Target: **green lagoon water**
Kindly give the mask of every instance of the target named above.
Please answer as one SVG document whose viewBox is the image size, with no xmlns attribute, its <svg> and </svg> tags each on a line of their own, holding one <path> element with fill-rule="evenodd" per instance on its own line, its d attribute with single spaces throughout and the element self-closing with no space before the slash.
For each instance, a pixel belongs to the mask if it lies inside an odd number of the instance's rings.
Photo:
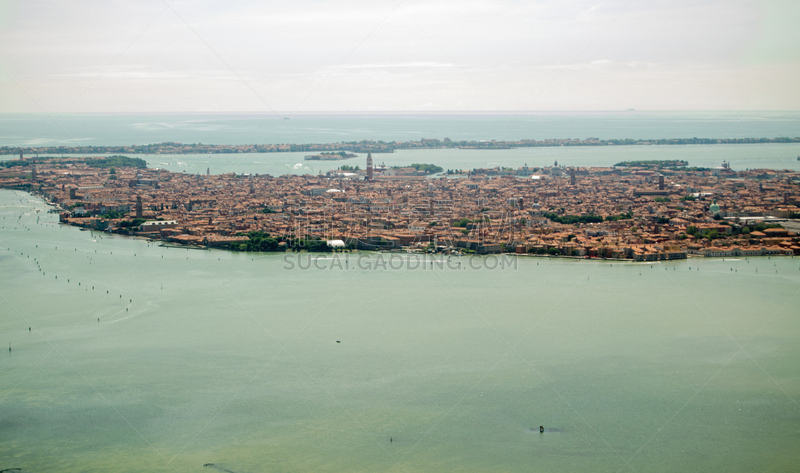
<svg viewBox="0 0 800 473">
<path fill-rule="evenodd" d="M 736 171 L 748 169 L 771 169 L 800 171 L 800 144 L 778 144 L 730 145 L 632 146 L 606 147 L 549 147 L 496 150 L 441 149 L 419 150 L 400 150 L 394 153 L 373 155 L 377 163 L 389 166 L 406 166 L 416 163 L 434 163 L 446 169 L 472 170 L 478 168 L 508 167 L 516 169 L 524 165 L 531 167 L 543 167 L 553 165 L 555 161 L 564 166 L 609 167 L 622 161 L 637 160 L 664 160 L 681 159 L 687 161 L 690 166 L 717 168 L 725 161 Z M 180 173 L 197 174 L 248 173 L 277 176 L 286 174 L 305 175 L 315 175 L 337 169 L 344 164 L 365 169 L 366 154 L 343 161 L 307 161 L 303 159 L 309 152 L 275 153 L 165 154 L 161 155 L 143 154 L 127 154 L 145 160 L 150 168 L 158 168 Z M 4 155 L 0 160 L 17 159 L 12 155 Z"/>
<path fill-rule="evenodd" d="M 144 144 L 166 142 L 229 144 L 282 143 L 302 144 L 370 140 L 400 141 L 427 138 L 462 140 L 506 140 L 598 137 L 602 139 L 719 138 L 757 138 L 798 137 L 800 128 L 800 113 L 759 111 L 741 112 L 620 112 L 443 113 L 413 114 L 385 113 L 300 113 L 287 120 L 273 114 L 65 114 L 54 121 L 50 116 L 35 114 L 22 115 L 0 114 L 0 146 L 55 146 Z M 683 159 L 691 166 L 718 167 L 725 161 L 735 170 L 758 168 L 800 170 L 800 143 L 751 145 L 720 145 L 561 147 L 522 148 L 502 150 L 437 149 L 421 150 L 401 150 L 393 154 L 375 154 L 376 164 L 402 166 L 414 163 L 434 163 L 446 169 L 463 169 L 530 166 L 534 167 L 551 166 L 555 161 L 568 166 L 609 166 L 628 160 Z M 365 155 L 347 161 L 325 162 L 303 160 L 309 152 L 296 153 L 256 153 L 226 154 L 130 155 L 145 159 L 150 167 L 194 174 L 237 172 L 277 175 L 323 173 L 345 164 L 365 168 Z M 16 159 L 16 154 L 0 155 L 0 160 Z"/>
<path fill-rule="evenodd" d="M 639 160 L 664 160 L 681 159 L 687 161 L 690 166 L 717 168 L 725 161 L 736 171 L 758 168 L 800 171 L 800 144 L 786 144 L 727 145 L 633 146 L 605 147 L 549 147 L 496 150 L 441 149 L 419 150 L 400 150 L 394 153 L 372 155 L 378 164 L 384 163 L 388 166 L 406 166 L 416 163 L 434 163 L 446 169 L 472 170 L 478 168 L 508 167 L 516 169 L 525 165 L 532 167 L 552 166 L 556 161 L 563 166 L 609 167 L 622 161 Z M 192 174 L 205 174 L 208 169 L 212 175 L 226 172 L 269 174 L 275 176 L 286 174 L 309 174 L 314 175 L 337 169 L 344 164 L 365 168 L 366 155 L 343 161 L 304 161 L 305 153 L 193 154 L 167 155 L 129 155 L 145 159 L 150 167 Z"/>
<path fill-rule="evenodd" d="M 42 201 L 23 192 L 0 191 L 0 340 L 13 348 L 0 350 L 0 469 L 19 468 L 26 472 L 180 471 L 397 471 L 609 471 L 797 471 L 800 439 L 800 258 L 695 259 L 654 265 L 527 258 L 503 262 L 485 260 L 442 268 L 360 269 L 353 254 L 344 269 L 288 269 L 283 256 L 178 249 L 60 226 Z M 317 261 L 317 267 L 332 267 L 330 259 Z"/>
</svg>

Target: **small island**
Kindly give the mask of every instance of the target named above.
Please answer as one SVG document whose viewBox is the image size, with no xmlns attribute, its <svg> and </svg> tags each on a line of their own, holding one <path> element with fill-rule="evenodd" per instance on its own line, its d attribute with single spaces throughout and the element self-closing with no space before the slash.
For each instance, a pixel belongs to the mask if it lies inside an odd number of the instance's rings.
<svg viewBox="0 0 800 473">
<path fill-rule="evenodd" d="M 688 166 L 688 162 L 684 160 L 636 160 L 632 161 L 625 161 L 614 164 L 614 167 L 630 167 L 653 168 L 676 168 Z"/>
<path fill-rule="evenodd" d="M 343 151 L 339 151 L 337 152 L 323 152 L 319 154 L 315 155 L 308 155 L 303 158 L 306 160 L 332 161 L 336 161 L 349 159 L 356 158 L 358 154 L 351 153 L 347 153 Z"/>
</svg>

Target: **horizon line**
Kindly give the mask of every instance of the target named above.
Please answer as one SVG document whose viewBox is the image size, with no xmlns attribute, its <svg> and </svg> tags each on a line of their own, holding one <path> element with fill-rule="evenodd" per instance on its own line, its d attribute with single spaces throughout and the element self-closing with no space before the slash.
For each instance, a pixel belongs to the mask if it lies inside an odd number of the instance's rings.
<svg viewBox="0 0 800 473">
<path fill-rule="evenodd" d="M 800 113 L 800 110 L 774 110 L 770 109 L 758 110 L 737 110 L 679 109 L 631 109 L 581 110 L 476 110 L 414 110 L 410 111 L 392 110 L 364 110 L 328 111 L 324 110 L 306 111 L 223 111 L 104 111 L 65 112 L 61 117 L 71 115 L 185 115 L 192 114 L 221 115 L 232 114 L 255 115 L 269 115 L 277 118 L 290 117 L 294 115 L 321 114 L 336 114 L 340 115 L 357 114 L 395 114 L 400 115 L 423 114 L 459 114 L 463 115 L 476 114 L 501 114 L 506 115 L 515 114 L 520 115 L 541 114 L 576 113 L 594 114 L 599 113 L 735 113 Z M 13 112 L 0 112 L 0 116 L 7 115 L 40 115 L 47 116 L 48 112 L 36 111 L 17 111 Z"/>
</svg>

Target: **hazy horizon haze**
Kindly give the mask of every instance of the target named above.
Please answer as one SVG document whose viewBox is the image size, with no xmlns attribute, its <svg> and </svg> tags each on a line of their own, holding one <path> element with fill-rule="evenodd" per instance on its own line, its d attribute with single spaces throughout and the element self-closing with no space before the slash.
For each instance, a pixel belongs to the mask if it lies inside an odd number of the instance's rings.
<svg viewBox="0 0 800 473">
<path fill-rule="evenodd" d="M 224 3 L 173 1 L 58 2 L 44 1 L 6 1 L 0 4 L 0 113 L 130 113 L 255 112 L 283 114 L 302 112 L 500 112 L 654 110 L 707 110 L 734 111 L 799 109 L 800 51 L 800 4 L 784 1 L 622 2 L 573 1 L 567 2 L 471 1 L 299 2 L 286 3 L 242 1 Z"/>
</svg>

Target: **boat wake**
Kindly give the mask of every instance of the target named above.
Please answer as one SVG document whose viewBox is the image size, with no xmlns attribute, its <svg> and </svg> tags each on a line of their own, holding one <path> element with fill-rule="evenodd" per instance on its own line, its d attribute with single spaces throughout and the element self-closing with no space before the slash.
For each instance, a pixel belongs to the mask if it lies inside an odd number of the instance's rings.
<svg viewBox="0 0 800 473">
<path fill-rule="evenodd" d="M 119 319 L 113 320 L 107 323 L 116 323 L 124 321 L 139 315 L 134 313 L 130 315 Z"/>
<path fill-rule="evenodd" d="M 213 468 L 220 471 L 228 473 L 237 473 L 232 470 L 227 469 L 221 466 L 217 465 L 213 463 L 207 463 L 202 466 Z"/>
<path fill-rule="evenodd" d="M 563 430 L 555 428 L 546 428 L 542 431 L 540 431 L 540 428 L 529 428 L 528 431 L 538 433 L 554 433 L 559 434 L 563 433 Z"/>
</svg>

